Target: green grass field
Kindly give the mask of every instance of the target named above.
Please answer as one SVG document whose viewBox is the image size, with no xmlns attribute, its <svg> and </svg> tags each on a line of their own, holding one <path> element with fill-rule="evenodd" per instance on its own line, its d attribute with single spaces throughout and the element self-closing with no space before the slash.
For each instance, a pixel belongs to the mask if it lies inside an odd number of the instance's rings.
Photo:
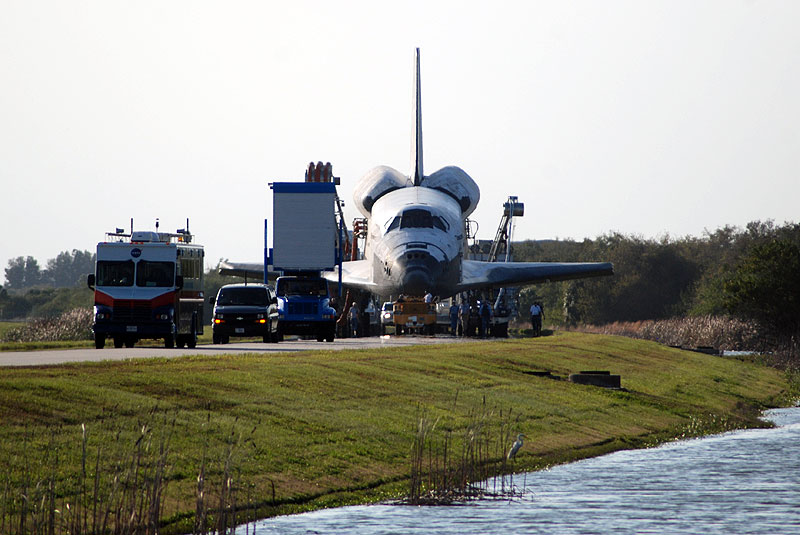
<svg viewBox="0 0 800 535">
<path fill-rule="evenodd" d="M 30 488 L 43 481 L 59 481 L 61 500 L 96 474 L 113 474 L 131 453 L 146 444 L 155 454 L 162 445 L 168 450 L 164 512 L 168 531 L 190 530 L 201 465 L 210 496 L 222 494 L 223 473 L 235 480 L 239 504 L 252 503 L 260 516 L 396 496 L 404 491 L 414 434 L 421 415 L 438 420 L 438 430 L 457 442 L 478 415 L 499 439 L 522 431 L 528 438 L 514 465 L 514 470 L 533 469 L 624 448 L 643 447 L 675 438 L 761 424 L 757 417 L 763 408 L 788 404 L 791 394 L 781 371 L 751 363 L 677 350 L 648 342 L 608 336 L 567 333 L 547 337 L 393 349 L 153 359 L 0 370 L 0 467 L 9 467 L 0 482 L 8 481 L 12 489 Z M 622 390 L 607 390 L 534 375 L 539 370 L 563 377 L 582 370 L 608 370 L 622 377 Z M 491 445 L 501 457 L 509 444 Z M 100 489 L 112 483 L 97 475 Z"/>
</svg>

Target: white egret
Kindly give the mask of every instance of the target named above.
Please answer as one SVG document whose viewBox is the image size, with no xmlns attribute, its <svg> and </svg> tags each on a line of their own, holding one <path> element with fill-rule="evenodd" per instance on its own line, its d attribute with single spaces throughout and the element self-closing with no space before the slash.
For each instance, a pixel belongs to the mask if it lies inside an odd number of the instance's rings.
<svg viewBox="0 0 800 535">
<path fill-rule="evenodd" d="M 523 445 L 523 438 L 527 438 L 523 433 L 518 434 L 516 439 L 508 453 L 507 458 L 509 460 L 515 457 L 515 456 L 519 450 Z"/>
</svg>

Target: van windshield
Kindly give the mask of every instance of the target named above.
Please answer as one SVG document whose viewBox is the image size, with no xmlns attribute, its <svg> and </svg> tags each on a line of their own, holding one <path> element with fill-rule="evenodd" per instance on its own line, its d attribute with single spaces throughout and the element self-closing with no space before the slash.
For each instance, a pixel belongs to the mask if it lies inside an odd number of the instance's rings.
<svg viewBox="0 0 800 535">
<path fill-rule="evenodd" d="M 132 286 L 134 279 L 134 263 L 131 259 L 126 261 L 97 261 L 96 278 L 96 282 L 97 286 Z"/>
<path fill-rule="evenodd" d="M 219 296 L 216 303 L 223 306 L 234 305 L 268 306 L 267 292 L 264 288 L 254 287 L 250 288 L 242 287 L 240 288 L 223 288 L 220 292 Z"/>
<path fill-rule="evenodd" d="M 136 271 L 136 285 L 140 287 L 172 287 L 174 283 L 175 263 L 168 261 L 155 261 L 139 260 Z"/>
</svg>

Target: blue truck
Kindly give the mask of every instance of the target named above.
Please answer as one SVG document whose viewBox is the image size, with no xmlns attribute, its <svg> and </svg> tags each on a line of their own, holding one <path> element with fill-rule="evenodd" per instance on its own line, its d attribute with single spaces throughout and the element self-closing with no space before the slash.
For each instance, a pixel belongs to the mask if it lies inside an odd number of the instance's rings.
<svg viewBox="0 0 800 535">
<path fill-rule="evenodd" d="M 327 281 L 318 274 L 310 274 L 292 275 L 279 277 L 276 282 L 276 293 L 278 301 L 278 339 L 282 340 L 284 335 L 294 334 L 298 335 L 315 336 L 317 341 L 334 342 L 336 326 L 336 311 L 331 305 Z"/>
</svg>

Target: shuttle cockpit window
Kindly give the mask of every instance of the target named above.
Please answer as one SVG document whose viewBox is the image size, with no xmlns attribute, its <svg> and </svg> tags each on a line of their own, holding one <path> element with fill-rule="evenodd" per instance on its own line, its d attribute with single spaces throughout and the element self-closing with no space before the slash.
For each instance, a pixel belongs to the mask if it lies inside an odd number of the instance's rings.
<svg viewBox="0 0 800 535">
<path fill-rule="evenodd" d="M 400 216 L 396 216 L 391 222 L 387 228 L 387 232 L 397 229 L 400 225 L 401 218 Z"/>
<path fill-rule="evenodd" d="M 433 217 L 429 211 L 422 209 L 410 209 L 403 212 L 401 219 L 400 228 L 433 228 Z"/>
<path fill-rule="evenodd" d="M 404 229 L 409 228 L 435 228 L 445 232 L 449 229 L 449 225 L 442 217 L 431 214 L 428 210 L 422 209 L 407 209 L 400 216 L 396 216 L 388 225 L 386 232 L 389 232 L 398 228 Z"/>
</svg>

